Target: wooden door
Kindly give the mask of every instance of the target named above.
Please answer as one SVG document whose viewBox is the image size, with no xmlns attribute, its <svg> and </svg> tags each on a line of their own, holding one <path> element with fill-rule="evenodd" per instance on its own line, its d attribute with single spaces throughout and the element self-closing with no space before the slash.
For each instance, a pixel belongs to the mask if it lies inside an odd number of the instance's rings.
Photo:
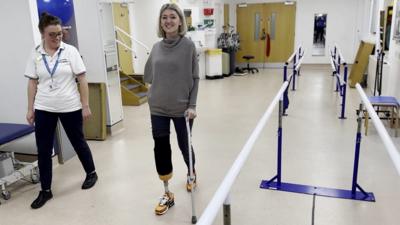
<svg viewBox="0 0 400 225">
<path fill-rule="evenodd" d="M 267 62 L 285 62 L 294 50 L 295 22 L 295 17 L 296 5 L 286 5 L 283 3 L 266 3 L 262 4 L 248 4 L 247 7 L 237 7 L 237 29 L 240 35 L 241 50 L 238 51 L 237 56 L 237 62 L 246 62 L 242 59 L 243 55 L 252 55 L 256 58 L 251 61 L 260 63 Z M 266 54 L 267 40 L 268 35 L 270 39 L 270 54 L 268 58 Z"/>
<path fill-rule="evenodd" d="M 126 33 L 130 34 L 129 11 L 127 4 L 117 3 L 113 3 L 113 10 L 114 24 L 125 31 Z M 120 70 L 126 74 L 134 74 L 132 52 L 121 45 L 117 43 L 118 49 L 118 54 L 119 64 Z M 123 34 L 117 31 L 117 39 L 125 43 L 128 47 L 132 48 L 132 43 L 130 38 Z"/>
</svg>

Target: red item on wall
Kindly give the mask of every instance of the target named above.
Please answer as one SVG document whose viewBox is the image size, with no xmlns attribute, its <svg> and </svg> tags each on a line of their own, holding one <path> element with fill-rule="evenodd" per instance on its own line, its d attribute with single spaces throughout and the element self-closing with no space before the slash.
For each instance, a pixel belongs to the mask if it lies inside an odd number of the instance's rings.
<svg viewBox="0 0 400 225">
<path fill-rule="evenodd" d="M 270 40 L 270 36 L 267 32 L 266 43 L 266 57 L 269 57 L 270 56 L 271 46 Z"/>
<path fill-rule="evenodd" d="M 214 9 L 212 8 L 205 8 L 204 7 L 203 12 L 205 16 L 209 16 L 213 15 Z"/>
</svg>

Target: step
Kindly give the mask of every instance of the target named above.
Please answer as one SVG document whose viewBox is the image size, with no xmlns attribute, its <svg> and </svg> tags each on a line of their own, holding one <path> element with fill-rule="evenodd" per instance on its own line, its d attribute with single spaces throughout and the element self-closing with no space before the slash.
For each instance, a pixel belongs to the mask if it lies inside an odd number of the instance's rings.
<svg viewBox="0 0 400 225">
<path fill-rule="evenodd" d="M 129 84 L 125 86 L 130 90 L 132 90 L 138 87 L 140 87 L 140 84 Z"/>
<path fill-rule="evenodd" d="M 128 80 L 129 80 L 129 78 L 124 76 L 125 77 L 120 77 L 120 81 L 122 82 Z"/>
<path fill-rule="evenodd" d="M 134 94 L 141 98 L 146 97 L 147 96 L 147 92 L 139 92 Z"/>
</svg>

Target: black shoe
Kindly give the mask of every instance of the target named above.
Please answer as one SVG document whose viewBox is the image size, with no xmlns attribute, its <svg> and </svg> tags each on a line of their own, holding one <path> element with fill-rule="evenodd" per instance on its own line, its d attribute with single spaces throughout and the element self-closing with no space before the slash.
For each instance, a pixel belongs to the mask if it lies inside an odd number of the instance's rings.
<svg viewBox="0 0 400 225">
<path fill-rule="evenodd" d="M 85 180 L 82 185 L 82 189 L 89 189 L 93 187 L 97 181 L 98 180 L 98 176 L 97 176 L 96 172 L 94 172 L 92 173 L 87 175 Z"/>
<path fill-rule="evenodd" d="M 50 191 L 40 191 L 38 197 L 32 202 L 31 207 L 32 209 L 36 209 L 40 208 L 45 205 L 45 203 L 53 197 L 52 192 Z"/>
</svg>

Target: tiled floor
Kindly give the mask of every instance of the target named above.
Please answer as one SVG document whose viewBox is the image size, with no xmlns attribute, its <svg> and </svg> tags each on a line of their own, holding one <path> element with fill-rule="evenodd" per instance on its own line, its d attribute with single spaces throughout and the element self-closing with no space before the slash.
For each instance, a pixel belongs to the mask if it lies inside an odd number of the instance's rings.
<svg viewBox="0 0 400 225">
<path fill-rule="evenodd" d="M 164 188 L 157 176 L 154 164 L 148 107 L 144 105 L 139 107 L 124 107 L 124 130 L 102 142 L 90 142 L 99 175 L 99 182 L 93 189 L 84 191 L 79 188 L 85 176 L 77 157 L 54 169 L 53 190 L 54 197 L 40 210 L 31 210 L 29 206 L 39 190 L 39 185 L 32 185 L 22 182 L 12 188 L 12 198 L 0 206 L 0 225 L 125 225 L 138 224 L 149 225 L 168 224 L 179 225 L 190 224 L 191 215 L 190 196 L 185 190 L 186 170 L 175 140 L 172 135 L 174 168 L 174 176 L 169 187 L 176 197 L 176 204 L 165 216 L 154 216 L 154 208 Z M 374 203 L 317 197 L 315 203 L 315 220 L 312 224 L 312 196 L 258 189 L 261 180 L 270 178 L 276 174 L 276 140 L 277 114 L 276 110 L 256 143 L 231 192 L 232 208 L 232 224 L 251 225 L 265 224 L 278 225 L 400 225 L 398 213 L 400 209 L 400 179 L 374 128 L 370 126 L 369 135 L 362 140 L 359 175 L 359 183 L 365 190 L 373 192 L 378 200 Z M 346 120 L 338 120 L 340 99 L 334 91 L 334 80 L 328 66 L 309 66 L 303 67 L 296 92 L 290 92 L 290 107 L 283 123 L 283 181 L 318 186 L 349 189 L 351 185 L 356 130 L 355 111 L 360 101 L 356 89 L 348 89 Z M 198 117 L 195 122 L 193 133 L 193 142 L 197 158 L 198 188 L 196 192 L 196 206 L 199 217 L 262 115 L 282 83 L 282 70 L 266 69 L 257 74 L 214 80 L 201 80 L 198 101 Z M 222 224 L 222 215 L 220 211 L 214 224 Z M 394 138 L 396 146 L 400 148 L 400 138 Z M 393 137 L 393 129 L 388 131 Z"/>
</svg>

